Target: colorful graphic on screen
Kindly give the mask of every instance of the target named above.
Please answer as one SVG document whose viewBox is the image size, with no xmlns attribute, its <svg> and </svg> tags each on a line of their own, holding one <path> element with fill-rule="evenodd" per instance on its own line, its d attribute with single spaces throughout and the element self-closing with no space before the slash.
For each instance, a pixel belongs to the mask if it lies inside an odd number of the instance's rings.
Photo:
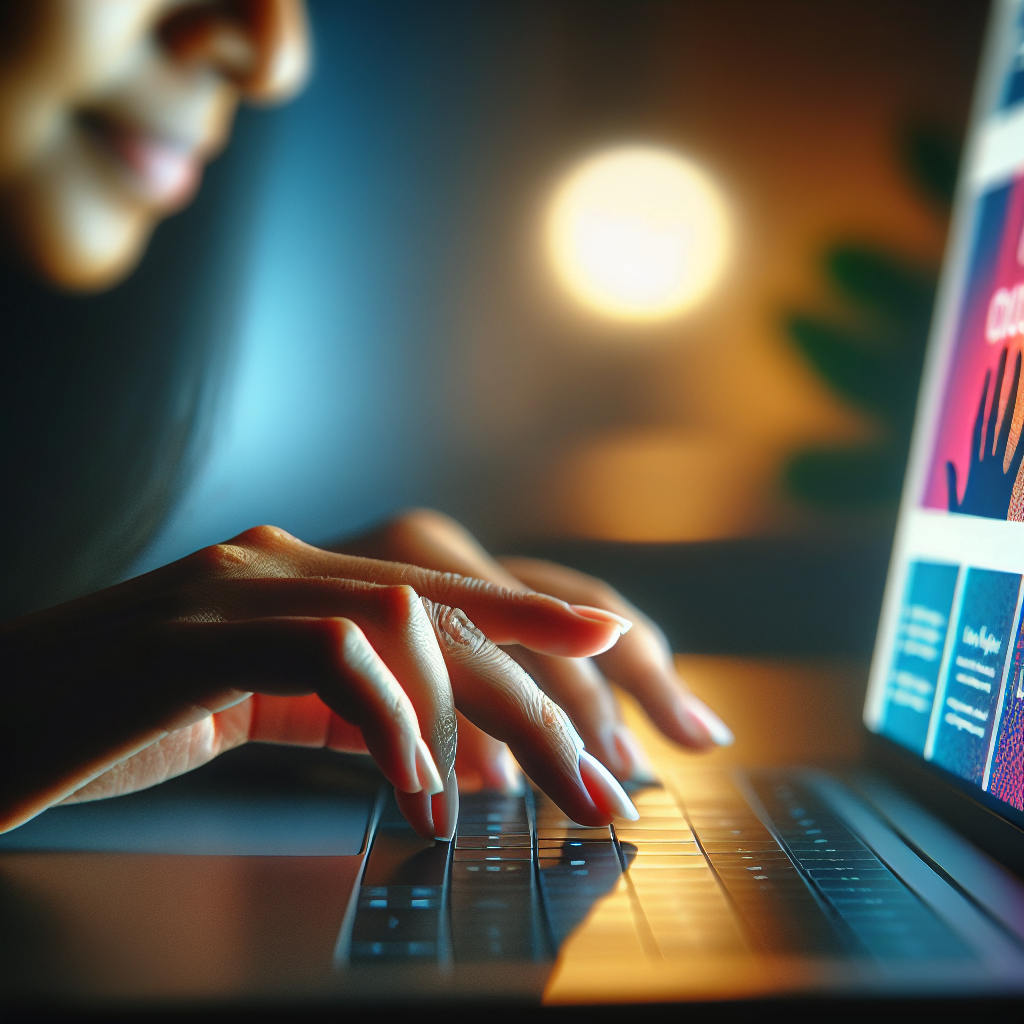
<svg viewBox="0 0 1024 1024">
<path fill-rule="evenodd" d="M 959 570 L 957 566 L 917 562 L 910 566 L 900 617 L 893 658 L 886 684 L 885 709 L 880 730 L 892 739 L 918 754 L 923 755 L 945 642 L 949 617 Z"/>
<path fill-rule="evenodd" d="M 1024 521 L 1024 476 L 1021 472 L 1024 445 L 1018 445 L 1024 411 L 1024 402 L 1017 403 L 1024 329 L 1024 174 L 1010 184 L 986 194 L 979 203 L 975 240 L 961 314 L 947 376 L 933 456 L 922 501 L 923 506 L 990 518 Z"/>
<path fill-rule="evenodd" d="M 1017 809 L 1024 811 L 1024 620 L 1017 633 L 1011 670 L 1005 688 L 1002 704 L 998 737 L 991 765 L 991 774 L 986 787 L 991 795 Z"/>
<path fill-rule="evenodd" d="M 982 785 L 1013 625 L 1021 579 L 1019 575 L 988 570 L 968 569 L 959 614 L 953 635 L 953 644 L 943 686 L 938 697 L 941 702 L 937 715 L 932 716 L 932 731 L 925 749 L 925 756 L 967 781 Z"/>
</svg>

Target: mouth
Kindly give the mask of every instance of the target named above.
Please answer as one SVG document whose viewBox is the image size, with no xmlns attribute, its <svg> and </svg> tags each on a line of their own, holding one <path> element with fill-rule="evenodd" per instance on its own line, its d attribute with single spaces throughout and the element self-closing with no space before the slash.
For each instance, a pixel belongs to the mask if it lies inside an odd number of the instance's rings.
<svg viewBox="0 0 1024 1024">
<path fill-rule="evenodd" d="M 144 128 L 115 121 L 94 112 L 81 116 L 81 122 L 87 133 L 113 161 L 134 192 L 148 204 L 167 210 L 178 208 L 191 199 L 199 185 L 203 163 L 194 147 L 168 139 Z"/>
</svg>

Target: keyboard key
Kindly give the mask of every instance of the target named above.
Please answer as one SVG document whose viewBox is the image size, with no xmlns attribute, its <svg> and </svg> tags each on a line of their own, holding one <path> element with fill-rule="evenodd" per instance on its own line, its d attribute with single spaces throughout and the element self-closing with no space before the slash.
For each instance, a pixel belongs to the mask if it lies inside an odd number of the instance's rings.
<svg viewBox="0 0 1024 1024">
<path fill-rule="evenodd" d="M 536 834 L 538 839 L 555 839 L 568 840 L 575 839 L 584 840 L 589 839 L 603 841 L 611 841 L 611 834 L 609 828 L 595 829 L 578 827 L 570 828 L 549 828 L 538 826 Z"/>
<path fill-rule="evenodd" d="M 537 843 L 539 849 L 560 849 L 581 848 L 588 849 L 597 844 L 605 846 L 611 846 L 610 836 L 603 834 L 598 834 L 588 838 L 574 838 L 570 839 L 558 838 L 538 838 Z"/>
<path fill-rule="evenodd" d="M 429 962 L 435 960 L 437 955 L 437 944 L 433 941 L 406 942 L 390 941 L 367 941 L 353 940 L 350 945 L 350 960 L 354 962 L 380 960 L 403 959 L 422 959 Z"/>
<path fill-rule="evenodd" d="M 747 867 L 756 863 L 778 863 L 793 864 L 793 862 L 780 847 L 756 853 L 710 853 L 709 857 L 716 870 L 719 865 L 726 866 Z"/>
<path fill-rule="evenodd" d="M 615 827 L 615 836 L 620 842 L 651 843 L 673 842 L 688 843 L 695 842 L 692 832 L 688 829 L 683 830 L 643 829 L 628 827 Z"/>
<path fill-rule="evenodd" d="M 696 857 L 704 857 L 696 843 L 681 843 L 656 843 L 622 844 L 621 848 L 625 859 L 629 860 L 634 857 L 646 857 L 654 855 Z"/>
<path fill-rule="evenodd" d="M 629 862 L 629 872 L 644 872 L 650 870 L 662 871 L 668 869 L 679 869 L 681 862 L 691 858 L 684 855 L 675 854 L 671 855 L 665 855 L 654 853 L 649 855 L 639 856 Z M 702 865 L 706 863 L 701 856 L 697 855 L 692 859 L 699 860 Z"/>
<path fill-rule="evenodd" d="M 757 854 L 776 851 L 783 852 L 778 843 L 773 840 L 765 841 L 730 842 L 712 841 L 702 841 L 702 845 L 709 855 L 720 854 L 743 854 L 748 853 Z"/>
<path fill-rule="evenodd" d="M 501 876 L 503 880 L 507 879 L 516 882 L 528 878 L 532 873 L 532 865 L 528 862 L 514 862 L 502 861 L 500 862 L 453 862 L 451 869 L 452 878 L 471 881 L 485 875 Z"/>
<path fill-rule="evenodd" d="M 484 849 L 532 849 L 532 841 L 530 835 L 525 835 L 504 835 L 495 837 L 456 836 L 455 850 Z"/>
<path fill-rule="evenodd" d="M 439 920 L 439 909 L 422 910 L 421 911 L 389 909 L 362 909 L 357 913 L 353 928 L 352 938 L 353 942 L 361 941 L 416 942 L 436 942 Z"/>
<path fill-rule="evenodd" d="M 497 837 L 509 835 L 513 835 L 529 837 L 530 833 L 528 826 L 518 823 L 513 823 L 506 825 L 501 823 L 483 824 L 469 824 L 464 826 L 460 823 L 457 830 L 457 836 L 468 836 L 476 837 L 487 836 L 493 836 Z"/>
<path fill-rule="evenodd" d="M 453 862 L 496 862 L 519 861 L 532 862 L 534 852 L 528 848 L 480 849 L 462 849 L 456 848 L 453 854 Z"/>
<path fill-rule="evenodd" d="M 958 937 L 941 921 L 809 790 L 798 781 L 773 772 L 752 779 L 761 799 L 801 866 L 807 870 L 808 881 L 844 922 L 851 936 L 851 952 L 887 958 L 966 957 L 972 955 Z"/>
<path fill-rule="evenodd" d="M 674 832 L 691 832 L 690 826 L 684 816 L 680 815 L 676 817 L 642 817 L 636 821 L 625 819 L 615 819 L 615 830 L 624 829 L 639 831 L 664 830 Z"/>
<path fill-rule="evenodd" d="M 636 886 L 646 885 L 691 884 L 701 877 L 712 882 L 716 877 L 702 860 L 685 858 L 674 858 L 671 862 L 650 871 L 644 867 L 637 867 L 635 862 L 630 867 L 628 873 Z"/>
</svg>

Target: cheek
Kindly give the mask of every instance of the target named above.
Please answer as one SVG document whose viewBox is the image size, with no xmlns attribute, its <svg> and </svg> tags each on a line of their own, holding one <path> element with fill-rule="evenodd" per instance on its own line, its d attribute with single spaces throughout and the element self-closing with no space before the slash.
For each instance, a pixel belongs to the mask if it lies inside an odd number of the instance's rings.
<svg viewBox="0 0 1024 1024">
<path fill-rule="evenodd" d="M 130 72 L 149 51 L 159 22 L 166 12 L 178 5 L 177 0 L 63 0 L 46 4 L 45 27 L 37 36 L 37 48 L 41 63 L 47 58 L 49 77 L 61 83 L 63 96 L 70 103 L 87 101 Z"/>
<path fill-rule="evenodd" d="M 152 32 L 164 8 L 171 6 L 166 0 L 63 0 L 58 2 L 33 1 L 20 6 L 21 15 L 11 28 L 17 40 L 8 40 L 0 59 L 0 182 L 27 170 L 60 143 L 61 136 L 73 128 L 74 114 L 131 72 L 150 50 Z M 9 31 L 5 22 L 0 19 L 0 32 Z"/>
<path fill-rule="evenodd" d="M 38 271 L 58 285 L 74 290 L 90 291 L 113 285 L 135 265 L 158 218 L 126 192 L 86 140 L 77 114 L 120 82 L 135 74 L 141 62 L 152 57 L 151 34 L 164 9 L 170 6 L 165 0 L 66 0 L 29 5 L 34 13 L 16 60 L 0 66 L 0 211 L 15 248 Z"/>
</svg>

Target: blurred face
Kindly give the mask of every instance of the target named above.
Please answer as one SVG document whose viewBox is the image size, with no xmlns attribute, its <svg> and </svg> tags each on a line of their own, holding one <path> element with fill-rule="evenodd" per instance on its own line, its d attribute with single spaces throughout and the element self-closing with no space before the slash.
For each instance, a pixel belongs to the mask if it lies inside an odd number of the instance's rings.
<svg viewBox="0 0 1024 1024">
<path fill-rule="evenodd" d="M 189 203 L 198 187 L 204 165 L 224 147 L 240 99 L 269 104 L 286 99 L 300 88 L 308 72 L 309 56 L 304 0 L 0 0 L 0 226 L 17 255 L 54 283 L 70 290 L 91 291 L 114 285 L 134 268 L 159 220 Z"/>
</svg>

